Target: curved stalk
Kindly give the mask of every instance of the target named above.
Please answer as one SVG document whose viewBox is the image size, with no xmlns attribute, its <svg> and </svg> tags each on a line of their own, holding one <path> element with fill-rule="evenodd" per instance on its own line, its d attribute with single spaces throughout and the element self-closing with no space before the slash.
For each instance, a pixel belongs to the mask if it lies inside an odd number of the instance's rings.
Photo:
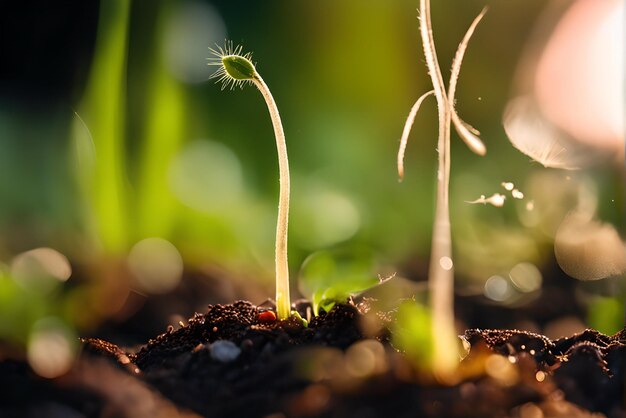
<svg viewBox="0 0 626 418">
<path fill-rule="evenodd" d="M 451 120 L 455 127 L 457 132 L 461 138 L 472 151 L 479 155 L 484 156 L 486 152 L 486 148 L 483 143 L 478 137 L 479 132 L 469 126 L 461 120 L 456 111 L 455 106 L 455 98 L 456 88 L 464 55 L 468 44 L 477 26 L 484 16 L 487 11 L 486 6 L 477 17 L 473 21 L 466 33 L 462 41 L 459 45 L 452 63 L 450 79 L 448 90 L 448 98 L 451 109 Z"/>
<path fill-rule="evenodd" d="M 276 232 L 275 254 L 276 292 L 276 301 L 277 317 L 282 320 L 288 318 L 291 310 L 289 286 L 289 277 L 287 253 L 288 221 L 290 186 L 290 178 L 285 137 L 278 108 L 269 89 L 259 74 L 257 72 L 252 80 L 257 87 L 265 99 L 270 115 L 275 135 L 278 155 L 279 167 L 279 180 L 280 184 L 279 197 L 278 216 Z"/>
<path fill-rule="evenodd" d="M 268 87 L 262 78 L 257 72 L 250 53 L 243 54 L 242 46 L 233 46 L 232 42 L 227 41 L 224 47 L 219 46 L 215 49 L 210 49 L 214 57 L 209 60 L 209 64 L 219 67 L 212 76 L 222 83 L 222 90 L 228 86 L 232 88 L 249 83 L 254 84 L 262 94 L 269 111 L 275 135 L 279 165 L 279 182 L 280 186 L 275 248 L 276 302 L 277 317 L 281 320 L 287 319 L 291 313 L 287 248 L 290 183 L 289 167 L 285 137 L 279 112 L 275 101 Z"/>
<path fill-rule="evenodd" d="M 431 90 L 421 95 L 411 109 L 408 116 L 404 126 L 397 158 L 397 166 L 398 170 L 399 180 L 402 181 L 404 177 L 404 157 L 408 140 L 409 135 L 415 119 L 417 113 L 421 105 L 425 98 L 434 93 L 435 91 Z"/>
</svg>

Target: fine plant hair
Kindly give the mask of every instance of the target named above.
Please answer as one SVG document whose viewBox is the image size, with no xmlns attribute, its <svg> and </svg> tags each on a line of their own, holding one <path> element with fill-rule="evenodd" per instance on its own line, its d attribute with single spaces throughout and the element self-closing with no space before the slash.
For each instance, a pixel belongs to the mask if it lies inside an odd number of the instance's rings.
<svg viewBox="0 0 626 418">
<path fill-rule="evenodd" d="M 291 309 L 289 286 L 289 277 L 287 253 L 288 222 L 290 187 L 289 167 L 285 137 L 279 112 L 275 101 L 268 87 L 260 75 L 251 59 L 251 53 L 242 54 L 242 46 L 233 47 L 233 43 L 227 41 L 224 47 L 218 47 L 210 50 L 214 56 L 208 63 L 219 67 L 211 78 L 217 78 L 222 84 L 222 88 L 240 86 L 247 83 L 253 83 L 262 94 L 269 111 L 275 136 L 279 163 L 279 182 L 280 186 L 275 248 L 276 300 L 277 317 L 281 320 L 287 319 L 290 315 Z"/>
<path fill-rule="evenodd" d="M 434 374 L 443 380 L 450 376 L 458 364 L 457 344 L 454 321 L 453 297 L 454 293 L 454 277 L 449 209 L 450 151 L 451 124 L 461 138 L 472 151 L 480 155 L 486 154 L 486 148 L 478 136 L 479 132 L 461 119 L 456 112 L 454 104 L 457 83 L 464 54 L 468 43 L 476 27 L 486 12 L 486 8 L 474 19 L 458 48 L 454 58 L 447 93 L 439 65 L 433 35 L 430 7 L 430 0 L 420 0 L 420 33 L 429 74 L 434 88 L 420 97 L 412 108 L 405 124 L 398 154 L 398 173 L 401 180 L 405 174 L 403 161 L 409 134 L 418 110 L 424 99 L 434 93 L 437 102 L 438 114 L 438 161 L 436 206 L 429 271 L 429 289 L 432 320 L 433 354 L 432 366 Z"/>
</svg>

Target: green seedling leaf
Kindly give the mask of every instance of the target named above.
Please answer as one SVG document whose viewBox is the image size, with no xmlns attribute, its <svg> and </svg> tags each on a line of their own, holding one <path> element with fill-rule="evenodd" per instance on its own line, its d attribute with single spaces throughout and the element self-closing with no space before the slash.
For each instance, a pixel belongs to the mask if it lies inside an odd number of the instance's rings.
<svg viewBox="0 0 626 418">
<path fill-rule="evenodd" d="M 313 254 L 307 258 L 302 266 L 299 283 L 299 287 L 302 293 L 311 299 L 314 315 L 319 315 L 320 308 L 327 312 L 337 303 L 343 303 L 351 297 L 380 284 L 381 280 L 375 275 L 375 263 L 372 251 L 352 248 L 320 251 Z"/>
<path fill-rule="evenodd" d="M 291 316 L 292 316 L 299 320 L 302 324 L 304 328 L 307 328 L 308 326 L 308 321 L 302 317 L 298 311 L 294 310 L 291 311 Z"/>
</svg>

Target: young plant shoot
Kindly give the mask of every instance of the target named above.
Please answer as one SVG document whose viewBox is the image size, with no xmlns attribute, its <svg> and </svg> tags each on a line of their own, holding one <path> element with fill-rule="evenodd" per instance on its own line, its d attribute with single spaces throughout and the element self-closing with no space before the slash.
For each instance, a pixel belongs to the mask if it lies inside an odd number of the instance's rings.
<svg viewBox="0 0 626 418">
<path fill-rule="evenodd" d="M 214 56 L 208 63 L 219 67 L 212 76 L 222 83 L 222 88 L 239 86 L 240 87 L 247 83 L 254 84 L 261 93 L 268 107 L 273 126 L 278 154 L 280 187 L 275 249 L 276 305 L 278 319 L 283 320 L 290 316 L 291 307 L 289 289 L 289 276 L 287 254 L 288 217 L 289 208 L 290 180 L 286 145 L 283 127 L 277 106 L 268 87 L 261 77 L 251 59 L 251 53 L 242 54 L 242 46 L 233 47 L 232 42 L 226 42 L 225 47 L 220 47 L 216 50 L 210 49 Z"/>
<path fill-rule="evenodd" d="M 403 160 L 409 133 L 419 108 L 424 99 L 433 93 L 437 101 L 439 125 L 438 130 L 438 159 L 437 194 L 429 274 L 430 306 L 432 313 L 433 350 L 432 367 L 435 375 L 443 379 L 449 376 L 455 368 L 458 360 L 454 321 L 453 300 L 453 269 L 449 206 L 450 146 L 450 130 L 452 123 L 458 134 L 473 152 L 483 156 L 487 150 L 478 136 L 479 132 L 459 118 L 454 107 L 456 87 L 463 57 L 468 43 L 476 27 L 486 12 L 485 8 L 472 23 L 458 48 L 454 58 L 447 93 L 439 65 L 433 37 L 430 8 L 430 0 L 420 0 L 420 32 L 428 70 L 433 84 L 433 90 L 426 93 L 419 98 L 413 107 L 406 122 L 401 140 L 398 156 L 398 172 L 401 180 L 404 175 Z"/>
</svg>

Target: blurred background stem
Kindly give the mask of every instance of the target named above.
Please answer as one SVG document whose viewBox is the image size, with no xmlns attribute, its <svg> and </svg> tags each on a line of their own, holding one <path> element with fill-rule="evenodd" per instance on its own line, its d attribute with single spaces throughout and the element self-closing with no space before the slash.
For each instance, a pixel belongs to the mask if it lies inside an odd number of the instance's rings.
<svg viewBox="0 0 626 418">
<path fill-rule="evenodd" d="M 78 111 L 91 133 L 96 156 L 79 155 L 79 159 L 84 162 L 92 162 L 93 166 L 80 168 L 79 179 L 82 192 L 86 194 L 87 214 L 93 214 L 87 223 L 94 228 L 103 250 L 108 253 L 122 253 L 128 246 L 127 205 L 125 158 L 126 72 L 130 0 L 109 0 L 100 2 L 100 13 L 95 53 L 87 87 Z M 81 147 L 79 152 L 87 150 L 90 147 Z"/>
</svg>

